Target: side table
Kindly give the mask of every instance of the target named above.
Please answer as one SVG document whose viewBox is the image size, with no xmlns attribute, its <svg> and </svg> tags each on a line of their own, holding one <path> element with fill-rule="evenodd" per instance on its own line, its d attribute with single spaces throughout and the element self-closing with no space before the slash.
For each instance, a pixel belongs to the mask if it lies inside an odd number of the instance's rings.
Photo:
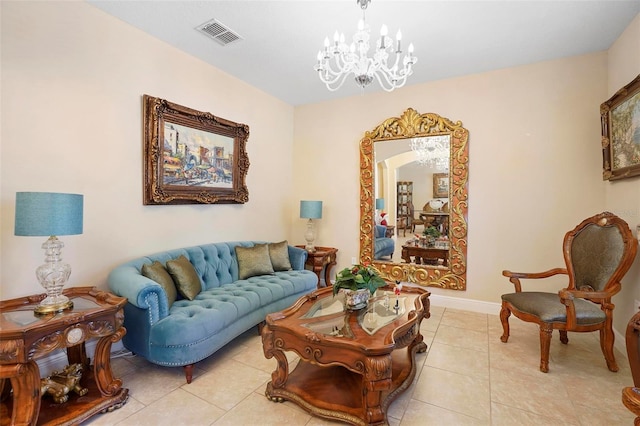
<svg viewBox="0 0 640 426">
<path fill-rule="evenodd" d="M 62 292 L 73 301 L 74 307 L 70 310 L 38 316 L 34 315 L 34 309 L 40 301 L 44 299 L 45 294 L 14 299 L 0 302 L 0 389 L 5 388 L 7 378 L 13 389 L 13 398 L 0 398 L 0 424 L 23 425 L 75 425 L 98 413 L 117 408 L 125 404 L 128 398 L 128 389 L 122 387 L 122 380 L 113 377 L 110 362 L 110 352 L 112 343 L 119 341 L 126 332 L 123 326 L 125 298 L 101 291 L 93 287 L 72 287 Z M 69 392 L 69 400 L 62 404 L 56 404 L 50 398 L 41 399 L 39 369 L 35 361 L 57 349 L 66 349 L 69 364 L 78 363 L 83 365 L 81 385 L 90 390 L 82 398 L 73 392 Z M 98 339 L 92 367 L 86 355 L 85 342 L 91 339 Z"/>
<path fill-rule="evenodd" d="M 387 225 L 385 236 L 387 238 L 391 238 L 395 236 L 395 226 L 393 225 Z"/>
<path fill-rule="evenodd" d="M 312 253 L 308 251 L 308 257 L 306 263 L 318 277 L 318 288 L 322 288 L 320 281 L 323 268 L 325 269 L 324 279 L 325 283 L 325 286 L 330 286 L 331 281 L 330 276 L 331 268 L 337 264 L 337 255 L 338 249 L 330 247 L 316 247 L 316 252 Z M 305 245 L 297 245 L 296 247 L 304 249 Z"/>
</svg>

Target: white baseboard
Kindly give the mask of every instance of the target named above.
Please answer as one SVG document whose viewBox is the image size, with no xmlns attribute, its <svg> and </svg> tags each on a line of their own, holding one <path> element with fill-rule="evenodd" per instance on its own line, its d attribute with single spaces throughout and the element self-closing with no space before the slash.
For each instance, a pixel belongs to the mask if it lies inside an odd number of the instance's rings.
<svg viewBox="0 0 640 426">
<path fill-rule="evenodd" d="M 499 315 L 501 307 L 501 303 L 479 301 L 470 299 L 431 294 L 429 298 L 433 306 L 463 310 L 486 314 Z M 626 358 L 627 350 L 626 352 L 625 336 L 619 332 L 614 328 L 614 334 L 615 338 L 614 345 L 615 349 L 619 350 Z"/>
<path fill-rule="evenodd" d="M 432 294 L 428 297 L 433 306 L 464 310 L 480 313 L 487 314 L 499 315 L 501 305 L 500 303 L 479 301 L 470 299 Z"/>
</svg>

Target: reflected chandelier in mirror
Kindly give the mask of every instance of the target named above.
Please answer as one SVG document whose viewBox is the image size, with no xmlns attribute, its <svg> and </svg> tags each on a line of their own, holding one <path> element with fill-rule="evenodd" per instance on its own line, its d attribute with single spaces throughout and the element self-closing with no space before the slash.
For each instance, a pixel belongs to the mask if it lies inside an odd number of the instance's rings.
<svg viewBox="0 0 640 426">
<path fill-rule="evenodd" d="M 385 280 L 410 282 L 425 286 L 432 286 L 456 290 L 466 290 L 467 249 L 468 175 L 469 152 L 468 147 L 468 132 L 459 121 L 455 122 L 434 113 L 419 114 L 416 110 L 409 108 L 399 117 L 389 118 L 364 135 L 360 142 L 360 262 L 373 264 Z M 448 137 L 450 146 L 449 183 L 449 259 L 442 265 L 428 265 L 412 263 L 398 263 L 374 259 L 375 191 L 375 161 L 374 144 L 410 138 L 421 138 L 429 136 L 441 136 Z"/>
</svg>

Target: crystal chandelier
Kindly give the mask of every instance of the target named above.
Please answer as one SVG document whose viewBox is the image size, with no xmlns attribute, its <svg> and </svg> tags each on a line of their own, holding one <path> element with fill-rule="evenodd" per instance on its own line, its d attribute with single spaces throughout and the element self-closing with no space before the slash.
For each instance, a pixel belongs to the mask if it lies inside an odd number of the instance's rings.
<svg viewBox="0 0 640 426">
<path fill-rule="evenodd" d="M 395 45 L 391 38 L 387 36 L 388 28 L 383 24 L 380 33 L 381 35 L 376 44 L 372 59 L 368 57 L 370 43 L 370 28 L 365 22 L 365 11 L 371 0 L 356 0 L 363 12 L 363 16 L 358 25 L 358 30 L 353 37 L 353 41 L 350 45 L 346 45 L 344 33 L 340 34 L 335 31 L 333 44 L 331 44 L 328 37 L 324 40 L 324 49 L 318 52 L 317 63 L 314 68 L 318 73 L 320 79 L 330 91 L 336 91 L 342 86 L 348 76 L 353 74 L 356 82 L 363 89 L 372 82 L 375 78 L 383 89 L 388 92 L 405 85 L 408 76 L 412 74 L 412 66 L 417 62 L 417 58 L 413 55 L 413 44 L 409 45 L 407 54 L 400 65 L 401 49 L 401 31 L 397 32 Z M 391 54 L 396 54 L 391 66 L 387 63 Z"/>
<path fill-rule="evenodd" d="M 416 153 L 418 163 L 436 169 L 449 171 L 449 163 L 450 141 L 449 135 L 436 135 L 427 137 L 413 138 L 410 141 L 410 148 Z"/>
</svg>

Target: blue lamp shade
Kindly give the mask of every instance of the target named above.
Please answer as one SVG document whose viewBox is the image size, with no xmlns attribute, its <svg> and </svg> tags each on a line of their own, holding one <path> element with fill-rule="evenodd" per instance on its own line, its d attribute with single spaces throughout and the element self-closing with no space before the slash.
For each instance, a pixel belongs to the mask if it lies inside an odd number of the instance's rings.
<svg viewBox="0 0 640 426">
<path fill-rule="evenodd" d="M 15 236 L 55 236 L 83 234 L 83 195 L 77 194 L 34 192 L 16 192 Z"/>
<path fill-rule="evenodd" d="M 375 201 L 375 207 L 377 210 L 381 210 L 384 209 L 384 199 L 382 198 L 376 198 Z"/>
<path fill-rule="evenodd" d="M 300 201 L 300 218 L 304 218 L 317 219 L 322 218 L 322 201 Z"/>
</svg>

